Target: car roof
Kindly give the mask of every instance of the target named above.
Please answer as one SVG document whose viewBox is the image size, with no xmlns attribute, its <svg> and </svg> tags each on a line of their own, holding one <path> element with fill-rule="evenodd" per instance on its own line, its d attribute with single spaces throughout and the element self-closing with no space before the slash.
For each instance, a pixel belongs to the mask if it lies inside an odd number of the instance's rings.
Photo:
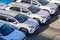
<svg viewBox="0 0 60 40">
<path fill-rule="evenodd" d="M 24 3 L 17 2 L 13 2 L 13 3 L 8 4 L 8 6 L 12 6 L 10 5 L 15 6 L 22 7 L 26 7 L 27 8 L 31 6 L 30 4 Z"/>
<path fill-rule="evenodd" d="M 14 17 L 20 13 L 15 11 L 9 10 L 0 10 L 0 14 L 5 15 L 13 16 Z"/>
</svg>

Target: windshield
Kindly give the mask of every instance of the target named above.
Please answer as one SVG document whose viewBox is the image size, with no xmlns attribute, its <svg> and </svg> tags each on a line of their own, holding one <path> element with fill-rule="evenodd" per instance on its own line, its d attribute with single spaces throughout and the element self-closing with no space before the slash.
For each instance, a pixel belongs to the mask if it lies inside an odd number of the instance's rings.
<svg viewBox="0 0 60 40">
<path fill-rule="evenodd" d="M 11 29 L 11 25 L 4 24 L 1 28 L 0 26 L 0 33 L 4 36 L 8 35 L 9 34 L 15 30 L 12 28 Z"/>
<path fill-rule="evenodd" d="M 31 5 L 28 9 L 34 14 L 40 11 L 40 9 L 36 7 L 32 6 Z"/>
<path fill-rule="evenodd" d="M 16 17 L 15 15 L 15 19 L 16 19 L 21 23 L 25 22 L 28 18 L 26 16 L 19 13 Z"/>
<path fill-rule="evenodd" d="M 46 0 L 38 0 L 38 2 L 42 5 L 47 5 L 49 2 Z"/>
</svg>

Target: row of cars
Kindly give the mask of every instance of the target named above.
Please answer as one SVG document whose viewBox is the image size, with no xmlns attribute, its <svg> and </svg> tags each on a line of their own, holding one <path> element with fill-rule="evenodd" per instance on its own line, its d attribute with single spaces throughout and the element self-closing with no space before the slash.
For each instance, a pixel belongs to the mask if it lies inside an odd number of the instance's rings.
<svg viewBox="0 0 60 40">
<path fill-rule="evenodd" d="M 25 36 L 29 34 L 33 34 L 40 26 L 42 24 L 47 24 L 49 19 L 51 18 L 51 15 L 56 15 L 56 13 L 59 9 L 58 4 L 55 4 L 46 0 L 11 0 L 13 1 L 9 0 L 10 1 L 7 0 L 3 1 L 5 0 L 1 0 L 0 3 L 0 30 L 1 28 L 0 35 L 0 39 L 3 40 L 27 40 L 25 39 L 26 37 Z"/>
</svg>

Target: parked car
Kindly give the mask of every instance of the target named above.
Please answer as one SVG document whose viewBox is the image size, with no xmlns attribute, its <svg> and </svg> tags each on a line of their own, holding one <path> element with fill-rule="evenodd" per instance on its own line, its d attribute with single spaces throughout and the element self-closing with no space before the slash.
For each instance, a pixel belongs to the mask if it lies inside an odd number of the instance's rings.
<svg viewBox="0 0 60 40">
<path fill-rule="evenodd" d="M 6 5 L 8 4 L 16 1 L 14 0 L 0 0 L 0 9 L 3 9 L 8 6 Z"/>
<path fill-rule="evenodd" d="M 17 30 L 16 31 L 13 27 L 12 29 L 13 25 L 1 22 L 0 23 L 0 40 L 27 40 L 25 39 L 26 37 L 26 36 L 24 32 Z"/>
<path fill-rule="evenodd" d="M 47 0 L 47 1 L 60 5 L 60 0 Z"/>
<path fill-rule="evenodd" d="M 30 0 L 29 3 L 39 8 L 47 10 L 51 13 L 49 14 L 56 14 L 55 11 L 56 13 L 59 9 L 58 5 L 50 2 L 46 0 Z M 21 0 L 21 2 L 26 3 L 28 3 L 28 1 L 26 0 L 27 1 Z"/>
<path fill-rule="evenodd" d="M 14 0 L 0 0 L 0 3 L 4 4 L 8 4 L 16 1 Z"/>
<path fill-rule="evenodd" d="M 29 34 L 33 34 L 35 30 L 36 31 L 39 27 L 40 26 L 39 23 L 37 21 L 26 16 L 19 13 L 19 12 L 8 10 L 10 11 L 6 10 L 0 10 L 0 21 L 5 22 L 7 22 L 14 25 L 15 24 L 18 28 L 18 29 L 23 31 L 28 34 L 29 32 Z"/>
<path fill-rule="evenodd" d="M 41 10 L 41 9 L 36 7 L 29 4 L 22 3 L 14 2 L 15 3 L 10 3 L 7 8 L 4 9 L 7 10 L 17 11 L 25 15 L 27 15 L 31 18 L 36 20 L 41 24 L 46 24 L 47 22 L 50 18 L 50 13 L 46 10 Z"/>
</svg>

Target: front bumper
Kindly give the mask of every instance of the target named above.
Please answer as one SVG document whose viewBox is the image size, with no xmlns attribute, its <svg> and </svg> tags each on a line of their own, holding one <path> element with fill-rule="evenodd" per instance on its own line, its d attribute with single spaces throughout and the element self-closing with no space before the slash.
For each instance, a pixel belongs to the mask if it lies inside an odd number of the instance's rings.
<svg viewBox="0 0 60 40">
<path fill-rule="evenodd" d="M 29 31 L 29 34 L 33 34 L 40 26 L 41 25 L 37 25 L 37 26 Z"/>
<path fill-rule="evenodd" d="M 44 19 L 41 23 L 42 24 L 48 23 L 47 22 L 51 17 L 49 15 L 48 17 Z"/>
<path fill-rule="evenodd" d="M 56 12 L 60 9 L 58 8 L 54 9 L 56 10 L 51 11 L 51 15 L 56 14 L 58 14 Z"/>
</svg>

